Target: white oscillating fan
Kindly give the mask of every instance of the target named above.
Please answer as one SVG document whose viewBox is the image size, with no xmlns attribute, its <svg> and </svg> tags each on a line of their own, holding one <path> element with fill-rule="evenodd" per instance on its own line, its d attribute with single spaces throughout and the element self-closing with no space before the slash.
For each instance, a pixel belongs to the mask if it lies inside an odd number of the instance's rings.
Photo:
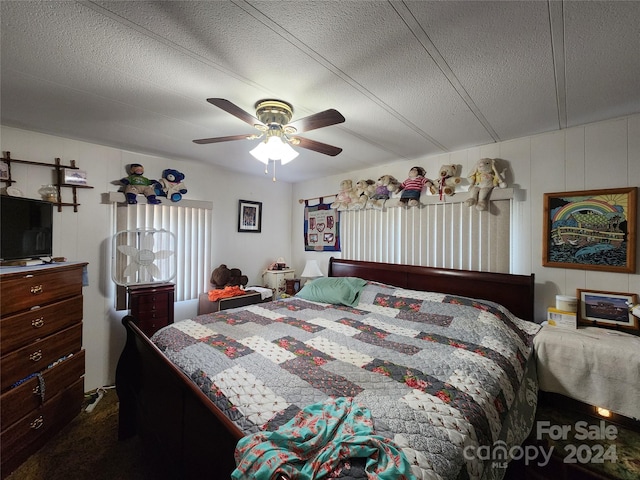
<svg viewBox="0 0 640 480">
<path fill-rule="evenodd" d="M 166 230 L 144 229 L 119 231 L 113 238 L 113 253 L 112 278 L 115 283 L 123 286 L 161 282 L 167 282 L 173 279 L 176 275 L 175 235 Z"/>
</svg>

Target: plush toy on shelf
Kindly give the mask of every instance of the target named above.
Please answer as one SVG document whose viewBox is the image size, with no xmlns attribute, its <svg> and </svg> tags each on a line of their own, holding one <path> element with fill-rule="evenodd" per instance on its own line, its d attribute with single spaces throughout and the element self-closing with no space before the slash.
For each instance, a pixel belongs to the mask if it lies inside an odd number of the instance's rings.
<svg viewBox="0 0 640 480">
<path fill-rule="evenodd" d="M 356 181 L 356 194 L 357 198 L 356 201 L 351 203 L 350 209 L 360 209 L 371 206 L 368 203 L 375 193 L 375 181 L 369 179 L 363 180 Z"/>
<path fill-rule="evenodd" d="M 495 159 L 487 158 L 481 158 L 476 164 L 468 178 L 470 182 L 469 197 L 465 202 L 470 207 L 475 205 L 477 210 L 486 210 L 488 198 L 493 187 L 506 188 L 505 176 L 506 168 L 504 168 L 502 172 L 498 172 L 496 165 Z"/>
<path fill-rule="evenodd" d="M 402 191 L 400 201 L 402 205 L 411 207 L 421 205 L 419 200 L 423 190 L 428 186 L 429 189 L 433 187 L 433 182 L 426 177 L 426 172 L 424 168 L 415 165 L 409 172 L 408 177 L 405 181 L 401 183 L 401 187 Z"/>
<path fill-rule="evenodd" d="M 347 179 L 340 182 L 340 191 L 337 195 L 335 200 L 330 206 L 330 208 L 340 210 L 346 210 L 350 207 L 351 203 L 357 200 L 356 190 L 351 179 Z"/>
<path fill-rule="evenodd" d="M 461 178 L 458 174 L 458 166 L 454 164 L 447 164 L 440 167 L 438 180 L 435 182 L 437 183 L 430 188 L 432 194 L 438 194 L 440 200 L 443 200 L 445 196 L 454 196 L 456 187 L 461 182 Z"/>
<path fill-rule="evenodd" d="M 166 197 L 172 201 L 177 202 L 181 200 L 183 195 L 187 193 L 187 190 L 183 181 L 186 175 L 174 169 L 166 169 L 162 172 L 162 176 L 155 188 L 156 195 Z"/>
<path fill-rule="evenodd" d="M 121 179 L 119 182 L 125 186 L 124 191 L 126 199 L 128 204 L 137 204 L 137 194 L 143 194 L 147 199 L 147 203 L 152 204 L 157 204 L 162 203 L 156 196 L 155 186 L 159 183 L 155 180 L 151 180 L 143 176 L 144 172 L 144 167 L 140 164 L 134 163 L 129 166 L 128 170 L 129 176 Z"/>
<path fill-rule="evenodd" d="M 376 209 L 382 209 L 386 206 L 390 206 L 389 201 L 394 193 L 399 192 L 401 188 L 401 184 L 394 176 L 385 174 L 378 178 L 375 188 L 375 192 L 371 200 L 371 206 Z"/>
</svg>

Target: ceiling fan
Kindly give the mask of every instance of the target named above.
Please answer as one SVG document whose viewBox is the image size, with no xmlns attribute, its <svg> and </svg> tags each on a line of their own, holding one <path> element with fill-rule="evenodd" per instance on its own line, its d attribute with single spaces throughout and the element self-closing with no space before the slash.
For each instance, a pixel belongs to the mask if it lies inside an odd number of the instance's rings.
<svg viewBox="0 0 640 480">
<path fill-rule="evenodd" d="M 278 137 L 283 143 L 307 149 L 331 156 L 337 156 L 343 149 L 320 142 L 295 136 L 298 133 L 308 132 L 312 130 L 345 122 L 345 118 L 335 109 L 329 109 L 303 118 L 290 123 L 293 113 L 292 105 L 282 100 L 268 99 L 258 101 L 255 105 L 256 112 L 254 116 L 227 100 L 220 98 L 208 98 L 207 101 L 213 105 L 231 114 L 260 131 L 258 134 L 245 134 L 192 140 L 198 144 L 207 144 L 247 139 L 253 140 L 265 137 L 265 143 L 272 137 Z"/>
</svg>

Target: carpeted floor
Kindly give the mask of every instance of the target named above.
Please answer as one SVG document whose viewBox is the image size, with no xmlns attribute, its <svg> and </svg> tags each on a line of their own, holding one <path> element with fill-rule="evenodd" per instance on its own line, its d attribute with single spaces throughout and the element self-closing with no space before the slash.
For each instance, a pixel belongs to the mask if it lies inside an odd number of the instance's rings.
<svg viewBox="0 0 640 480">
<path fill-rule="evenodd" d="M 124 441 L 117 441 L 118 411 L 118 399 L 115 389 L 108 389 L 91 413 L 83 411 L 68 425 L 63 429 L 38 452 L 32 456 L 8 477 L 7 480 L 131 480 L 156 480 L 155 476 L 148 472 L 142 460 L 142 449 L 137 437 Z"/>
<path fill-rule="evenodd" d="M 84 410 L 66 427 L 37 453 L 32 456 L 5 480 L 157 480 L 163 477 L 162 472 L 155 471 L 152 465 L 145 462 L 140 442 L 137 437 L 122 441 L 117 440 L 118 410 L 118 399 L 115 389 L 109 389 L 90 414 Z M 640 431 L 617 426 L 618 434 L 615 442 L 618 461 L 584 465 L 600 478 L 616 480 L 640 480 Z M 568 409 L 543 406 L 538 410 L 537 421 L 549 421 L 553 425 L 573 425 L 580 420 L 586 420 L 590 425 L 596 423 L 592 418 Z M 509 469 L 513 471 L 506 478 L 520 480 L 524 478 L 547 478 L 551 479 L 566 478 L 553 471 L 541 472 L 531 477 L 521 470 Z M 558 452 L 562 445 L 557 445 Z"/>
</svg>

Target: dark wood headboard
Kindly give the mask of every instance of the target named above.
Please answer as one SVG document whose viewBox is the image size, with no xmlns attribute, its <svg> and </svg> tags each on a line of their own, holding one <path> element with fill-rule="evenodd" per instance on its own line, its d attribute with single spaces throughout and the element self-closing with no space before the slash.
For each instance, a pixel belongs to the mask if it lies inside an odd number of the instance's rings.
<svg viewBox="0 0 640 480">
<path fill-rule="evenodd" d="M 414 290 L 439 292 L 493 301 L 504 306 L 517 316 L 526 320 L 534 321 L 534 275 L 519 275 L 441 268 L 339 259 L 331 257 L 328 272 L 329 277 L 356 277 Z"/>
</svg>

